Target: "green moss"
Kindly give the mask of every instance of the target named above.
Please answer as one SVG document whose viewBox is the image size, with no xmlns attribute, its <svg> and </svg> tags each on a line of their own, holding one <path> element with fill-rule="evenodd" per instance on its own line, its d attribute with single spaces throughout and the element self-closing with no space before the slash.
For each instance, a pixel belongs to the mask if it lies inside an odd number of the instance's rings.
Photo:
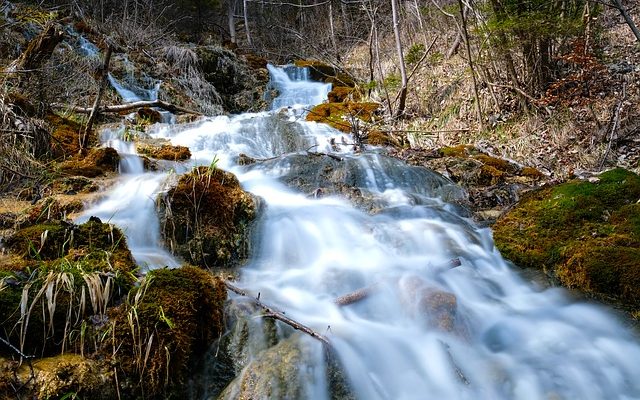
<svg viewBox="0 0 640 400">
<path fill-rule="evenodd" d="M 204 267 L 231 267 L 243 261 L 248 256 L 248 236 L 251 223 L 256 217 L 256 200 L 241 188 L 236 177 L 232 174 L 216 168 L 200 167 L 181 177 L 176 187 L 172 188 L 160 201 L 161 210 L 162 232 L 165 239 L 177 253 L 193 264 Z"/>
<path fill-rule="evenodd" d="M 601 297 L 617 299 L 633 308 L 640 308 L 640 297 L 637 289 L 640 283 L 640 206 L 637 202 L 640 197 L 640 176 L 620 168 L 601 174 L 598 182 L 572 181 L 553 187 L 549 187 L 527 194 L 516 207 L 494 225 L 494 236 L 496 244 L 504 256 L 524 267 L 543 268 L 566 286 L 578 288 Z"/>
<path fill-rule="evenodd" d="M 468 157 L 469 153 L 473 146 L 463 145 L 458 145 L 451 147 L 444 147 L 439 149 L 438 152 L 441 156 L 446 157 L 459 157 L 464 158 Z"/>
<path fill-rule="evenodd" d="M 374 114 L 380 105 L 378 103 L 364 102 L 343 102 L 341 103 L 325 103 L 314 106 L 307 115 L 306 120 L 324 123 L 344 132 L 351 132 L 352 128 L 350 119 L 358 119 L 367 122 L 372 122 Z"/>
<path fill-rule="evenodd" d="M 174 396 L 181 398 L 177 393 L 183 390 L 189 374 L 189 370 L 207 350 L 211 343 L 221 335 L 223 324 L 223 306 L 226 299 L 226 288 L 223 282 L 211 276 L 208 272 L 196 267 L 185 267 L 177 269 L 163 269 L 152 271 L 148 274 L 140 287 L 129 294 L 129 301 L 111 312 L 110 317 L 114 322 L 117 350 L 113 358 L 121 375 L 134 391 L 140 390 L 145 396 L 170 398 Z M 106 356 L 111 357 L 113 349 L 110 344 L 104 348 Z"/>
</svg>

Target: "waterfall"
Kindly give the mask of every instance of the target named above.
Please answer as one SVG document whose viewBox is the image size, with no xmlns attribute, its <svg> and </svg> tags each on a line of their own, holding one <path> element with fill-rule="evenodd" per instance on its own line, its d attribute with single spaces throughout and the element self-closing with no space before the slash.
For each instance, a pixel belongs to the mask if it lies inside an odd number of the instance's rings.
<svg viewBox="0 0 640 400">
<path fill-rule="evenodd" d="M 327 336 L 356 399 L 640 399 L 640 345 L 609 311 L 594 305 L 572 301 L 561 289 L 543 289 L 524 279 L 503 259 L 493 244 L 491 232 L 462 217 L 446 200 L 459 195 L 456 186 L 441 176 L 374 153 L 352 154 L 348 136 L 323 125 L 300 121 L 292 109 L 273 112 L 211 118 L 191 127 L 163 126 L 152 134 L 191 148 L 194 164 L 207 164 L 216 158 L 220 167 L 236 173 L 244 188 L 262 197 L 267 206 L 259 222 L 255 247 L 249 263 L 240 270 L 237 285 L 259 295 L 261 301 L 285 311 L 288 316 Z M 84 215 L 98 215 L 124 228 L 136 259 L 160 266 L 159 261 L 141 255 L 141 248 L 160 250 L 140 243 L 155 243 L 157 238 L 137 236 L 158 234 L 149 205 L 167 174 L 147 172 L 126 177 L 107 199 Z M 317 400 L 330 399 L 322 345 L 304 334 L 298 343 L 306 348 L 298 369 L 299 382 L 281 382 L 281 385 L 302 385 L 299 397 Z M 272 108 L 320 102 L 326 97 L 327 85 L 302 79 L 304 73 L 269 66 L 273 83 L 280 93 Z M 371 206 L 358 208 L 341 196 L 313 196 L 288 185 L 307 178 L 299 171 L 307 171 L 311 183 L 324 173 L 342 184 L 356 185 L 355 195 L 371 200 Z M 299 160 L 326 157 L 331 153 L 342 170 L 304 167 Z M 338 306 L 334 299 L 366 288 L 368 296 L 355 304 Z M 249 167 L 235 166 L 233 160 L 240 152 L 265 161 Z M 263 347 L 248 355 L 249 360 L 258 359 Z M 272 387 L 271 399 L 287 389 Z M 237 380 L 229 394 L 243 389 Z M 281 337 L 292 334 L 285 327 L 279 330 Z M 136 226 L 144 226 L 144 233 L 136 232 Z"/>
</svg>

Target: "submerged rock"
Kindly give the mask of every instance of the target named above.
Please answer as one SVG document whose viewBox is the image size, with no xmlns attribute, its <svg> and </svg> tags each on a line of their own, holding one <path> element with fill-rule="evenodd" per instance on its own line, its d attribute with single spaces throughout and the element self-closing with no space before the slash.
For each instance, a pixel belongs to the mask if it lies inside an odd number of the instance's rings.
<svg viewBox="0 0 640 400">
<path fill-rule="evenodd" d="M 236 266 L 248 257 L 250 229 L 253 221 L 256 217 L 259 203 L 258 198 L 242 190 L 236 177 L 232 174 L 213 167 L 198 167 L 191 172 L 182 176 L 176 185 L 158 200 L 162 234 L 168 248 L 192 264 L 208 268 Z"/>
<path fill-rule="evenodd" d="M 595 182 L 576 180 L 528 193 L 518 204 L 493 226 L 495 244 L 505 257 L 522 267 L 540 268 L 564 286 L 576 288 L 602 299 L 611 299 L 622 303 L 636 312 L 640 309 L 640 203 L 640 176 L 620 168 L 601 174 Z"/>
<path fill-rule="evenodd" d="M 446 147 L 430 151 L 422 149 L 408 149 L 394 152 L 394 156 L 398 157 L 413 165 L 420 165 L 430 168 L 443 174 L 466 189 L 469 195 L 468 200 L 463 205 L 473 211 L 476 220 L 491 224 L 500 216 L 503 211 L 517 202 L 524 193 L 538 186 L 546 180 L 546 176 L 534 168 L 520 166 L 510 161 L 491 156 L 472 146 L 461 145 L 453 147 Z"/>
<path fill-rule="evenodd" d="M 450 202 L 462 200 L 465 195 L 464 191 L 450 181 L 437 173 L 421 167 L 408 166 L 396 159 L 375 154 L 367 154 L 353 157 L 349 156 L 342 157 L 318 153 L 301 154 L 297 153 L 255 164 L 251 167 L 282 171 L 281 182 L 311 197 L 319 197 L 337 195 L 345 197 L 361 209 L 371 212 L 375 212 L 390 203 L 397 201 L 408 204 L 421 204 L 436 197 Z M 394 198 L 396 192 L 390 193 L 386 190 L 392 183 L 407 194 L 401 199 Z"/>
</svg>

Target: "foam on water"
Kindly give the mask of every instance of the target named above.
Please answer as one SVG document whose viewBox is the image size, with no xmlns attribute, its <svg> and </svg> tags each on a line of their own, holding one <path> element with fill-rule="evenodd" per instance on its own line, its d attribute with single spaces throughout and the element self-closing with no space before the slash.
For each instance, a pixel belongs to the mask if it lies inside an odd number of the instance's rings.
<svg viewBox="0 0 640 400">
<path fill-rule="evenodd" d="M 425 180 L 426 174 L 376 155 L 350 155 L 350 147 L 341 145 L 345 135 L 324 126 L 299 121 L 293 111 L 212 118 L 190 127 L 167 126 L 155 131 L 154 136 L 166 138 L 178 145 L 189 146 L 197 163 L 208 164 L 217 159 L 217 165 L 236 173 L 244 187 L 265 199 L 266 208 L 258 223 L 256 244 L 250 262 L 241 271 L 237 285 L 262 295 L 260 300 L 286 311 L 287 315 L 326 335 L 335 349 L 353 391 L 358 399 L 640 399 L 640 345 L 611 314 L 597 306 L 570 301 L 561 289 L 542 290 L 521 279 L 495 250 L 490 230 L 478 228 L 440 200 L 438 188 Z M 294 152 L 305 153 L 309 148 L 328 153 L 336 150 L 361 170 L 362 189 L 382 198 L 387 206 L 372 215 L 356 209 L 345 200 L 334 197 L 313 199 L 289 189 L 278 180 L 291 167 L 278 162 L 250 168 L 237 167 L 232 160 L 240 153 L 262 160 Z M 157 223 L 148 207 L 164 178 L 164 174 L 132 174 L 107 200 L 85 214 L 97 213 L 125 228 L 137 259 L 144 244 L 156 242 Z M 300 367 L 313 366 L 314 378 L 305 383 L 306 399 L 329 399 L 320 343 L 303 336 L 304 345 L 313 349 Z M 287 103 L 309 103 L 317 83 L 291 80 L 283 70 L 269 68 Z M 333 299 L 363 288 L 371 288 L 368 298 L 351 305 L 338 307 Z M 302 90 L 304 100 L 298 100 L 296 90 Z M 145 226 L 144 232 L 135 232 L 135 226 Z"/>
</svg>

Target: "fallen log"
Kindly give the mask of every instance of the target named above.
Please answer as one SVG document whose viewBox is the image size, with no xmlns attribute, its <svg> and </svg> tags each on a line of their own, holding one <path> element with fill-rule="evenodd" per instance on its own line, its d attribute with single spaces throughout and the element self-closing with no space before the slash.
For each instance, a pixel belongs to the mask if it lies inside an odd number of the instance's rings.
<svg viewBox="0 0 640 400">
<path fill-rule="evenodd" d="M 344 306 L 352 304 L 360 301 L 369 296 L 372 292 L 376 290 L 377 285 L 374 285 L 362 288 L 355 291 L 339 297 L 334 300 L 334 303 L 339 306 Z"/>
<path fill-rule="evenodd" d="M 265 311 L 265 317 L 276 319 L 288 325 L 297 330 L 299 330 L 307 334 L 320 341 L 326 345 L 330 344 L 327 337 L 296 321 L 284 315 L 284 313 L 273 308 L 261 302 L 258 297 L 253 297 L 245 291 L 235 286 L 226 280 L 225 283 L 226 287 L 231 291 L 241 296 L 251 299 L 254 303 Z"/>
<path fill-rule="evenodd" d="M 103 113 L 117 113 L 131 111 L 141 108 L 152 107 L 157 107 L 173 113 L 181 113 L 198 115 L 202 115 L 201 113 L 196 111 L 187 109 L 161 100 L 157 100 L 153 101 L 141 101 L 118 105 L 103 106 L 98 108 L 98 112 Z M 78 113 L 89 114 L 93 112 L 94 108 L 92 107 L 83 107 L 61 104 L 53 104 L 52 107 L 60 109 L 63 109 Z"/>
</svg>

